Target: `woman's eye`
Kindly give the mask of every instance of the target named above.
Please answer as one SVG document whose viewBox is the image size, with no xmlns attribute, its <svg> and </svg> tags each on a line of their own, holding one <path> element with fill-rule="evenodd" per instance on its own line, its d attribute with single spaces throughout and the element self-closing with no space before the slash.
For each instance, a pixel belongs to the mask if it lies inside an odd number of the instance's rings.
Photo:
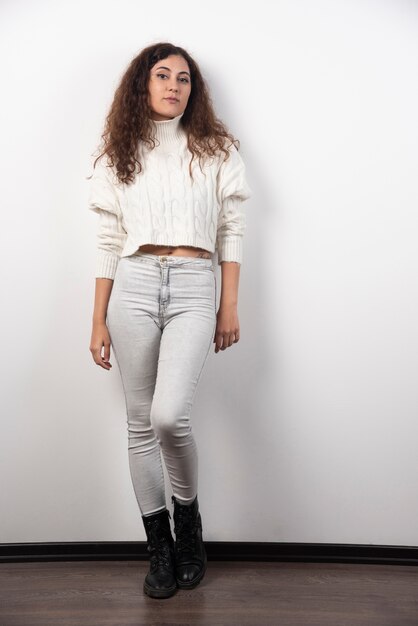
<svg viewBox="0 0 418 626">
<path fill-rule="evenodd" d="M 186 84 L 190 81 L 187 78 L 183 77 L 179 79 L 181 80 L 181 81 L 186 83 Z M 167 75 L 166 74 L 162 73 L 157 73 L 157 77 L 165 77 L 166 79 Z"/>
</svg>

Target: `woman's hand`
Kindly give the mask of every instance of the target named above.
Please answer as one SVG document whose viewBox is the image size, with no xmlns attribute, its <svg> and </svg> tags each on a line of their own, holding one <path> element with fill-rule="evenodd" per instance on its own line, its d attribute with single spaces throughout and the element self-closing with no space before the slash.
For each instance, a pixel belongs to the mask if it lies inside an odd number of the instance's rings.
<svg viewBox="0 0 418 626">
<path fill-rule="evenodd" d="M 237 306 L 234 304 L 221 305 L 217 313 L 217 321 L 214 339 L 215 347 L 215 353 L 219 352 L 219 350 L 224 350 L 239 341 L 239 323 L 237 311 Z"/>
<path fill-rule="evenodd" d="M 90 348 L 95 363 L 108 370 L 112 367 L 111 363 L 109 362 L 110 354 L 110 345 L 111 345 L 109 332 L 105 322 L 93 322 L 93 327 L 91 339 Z M 101 354 L 104 345 L 104 355 Z"/>
</svg>

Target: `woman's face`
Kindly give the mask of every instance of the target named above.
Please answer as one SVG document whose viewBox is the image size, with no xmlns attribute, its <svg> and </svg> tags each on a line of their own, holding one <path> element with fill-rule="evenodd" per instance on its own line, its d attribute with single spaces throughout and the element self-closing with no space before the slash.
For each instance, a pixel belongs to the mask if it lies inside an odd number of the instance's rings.
<svg viewBox="0 0 418 626">
<path fill-rule="evenodd" d="M 152 119 L 157 120 L 164 120 L 171 119 L 183 113 L 186 108 L 191 91 L 191 78 L 188 64 L 182 56 L 178 55 L 171 55 L 166 58 L 157 62 L 151 69 L 148 86 L 149 96 L 149 104 L 152 110 Z"/>
</svg>

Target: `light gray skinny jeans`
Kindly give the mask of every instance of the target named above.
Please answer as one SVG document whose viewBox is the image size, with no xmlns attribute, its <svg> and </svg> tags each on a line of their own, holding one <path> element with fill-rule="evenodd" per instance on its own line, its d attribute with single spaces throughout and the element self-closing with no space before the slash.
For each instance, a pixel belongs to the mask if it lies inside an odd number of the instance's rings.
<svg viewBox="0 0 418 626">
<path fill-rule="evenodd" d="M 135 493 L 142 516 L 166 509 L 165 489 L 161 453 L 164 459 L 174 496 L 184 503 L 191 503 L 197 494 L 198 476 L 198 454 L 190 420 L 192 405 L 197 385 L 213 341 L 216 327 L 216 277 L 212 259 L 183 256 L 163 256 L 138 251 L 133 255 L 119 260 L 107 310 L 107 325 L 111 341 L 111 347 L 119 368 L 125 396 L 127 417 L 129 466 Z"/>
</svg>

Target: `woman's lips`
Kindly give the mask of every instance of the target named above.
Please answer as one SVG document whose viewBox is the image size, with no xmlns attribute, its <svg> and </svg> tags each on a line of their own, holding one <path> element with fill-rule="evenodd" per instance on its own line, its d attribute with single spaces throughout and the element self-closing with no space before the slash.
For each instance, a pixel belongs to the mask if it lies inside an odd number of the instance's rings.
<svg viewBox="0 0 418 626">
<path fill-rule="evenodd" d="M 173 98 L 166 98 L 167 101 L 173 103 L 178 102 L 178 100 Z"/>
</svg>

